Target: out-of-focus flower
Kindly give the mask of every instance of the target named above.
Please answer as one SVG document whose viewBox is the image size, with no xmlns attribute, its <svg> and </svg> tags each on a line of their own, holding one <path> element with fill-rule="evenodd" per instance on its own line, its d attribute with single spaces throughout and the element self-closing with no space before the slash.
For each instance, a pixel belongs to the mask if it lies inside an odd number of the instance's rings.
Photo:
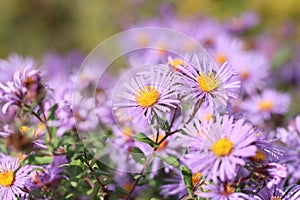
<svg viewBox="0 0 300 200">
<path fill-rule="evenodd" d="M 21 71 L 22 74 L 25 69 L 29 69 L 31 70 L 35 68 L 36 67 L 34 59 L 30 57 L 23 58 L 23 57 L 13 53 L 12 55 L 11 53 L 7 59 L 8 60 L 1 59 L 0 62 L 0 74 L 4 74 L 0 77 L 0 82 L 7 82 L 13 79 L 13 74 L 17 71 Z"/>
<path fill-rule="evenodd" d="M 178 170 L 174 169 L 173 168 L 172 174 L 173 176 L 171 178 L 167 178 L 165 179 L 166 183 L 160 188 L 162 189 L 160 193 L 165 197 L 172 195 L 176 195 L 178 197 L 183 197 L 187 195 L 188 193 L 184 180 L 181 173 Z M 203 182 L 201 181 L 202 179 L 203 178 L 201 173 L 200 172 L 196 172 L 192 174 L 192 182 L 193 186 L 195 189 L 196 192 L 197 190 L 196 188 L 201 185 L 202 185 Z"/>
<path fill-rule="evenodd" d="M 187 99 L 192 98 L 196 102 L 203 99 L 211 105 L 217 104 L 226 105 L 227 101 L 231 98 L 237 98 L 238 96 L 237 91 L 233 91 L 240 88 L 240 81 L 234 81 L 231 79 L 234 74 L 231 67 L 232 66 L 225 62 L 219 70 L 213 63 L 209 61 L 205 58 L 199 58 L 197 54 L 192 54 L 188 60 L 190 65 L 186 68 L 179 66 L 180 72 L 182 79 L 182 90 Z"/>
<path fill-rule="evenodd" d="M 242 48 L 243 46 L 242 41 L 238 40 L 237 38 L 233 38 L 226 35 L 219 35 L 217 39 L 216 38 L 216 43 L 214 48 L 212 51 L 213 57 L 216 62 L 221 66 L 227 61 L 230 63 L 231 63 L 232 59 L 238 55 L 242 52 Z"/>
<path fill-rule="evenodd" d="M 55 156 L 53 161 L 51 164 L 44 166 L 40 169 L 39 169 L 34 172 L 32 172 L 26 182 L 26 187 L 31 190 L 34 189 L 45 187 L 52 187 L 58 184 L 60 180 L 63 176 L 62 172 L 66 169 L 60 165 L 67 164 L 67 160 L 65 156 Z"/>
<path fill-rule="evenodd" d="M 0 132 L 0 136 L 5 138 L 5 142 L 7 147 L 12 147 L 17 151 L 31 151 L 35 149 L 47 148 L 46 147 L 44 143 L 44 136 L 45 128 L 44 124 L 40 123 L 38 123 L 37 128 L 34 127 L 22 126 L 14 131 L 7 128 L 2 132 Z"/>
<path fill-rule="evenodd" d="M 262 55 L 257 53 L 258 52 L 249 52 L 247 53 L 241 53 L 237 56 L 232 59 L 232 64 L 235 71 L 239 74 L 239 78 L 241 81 L 241 86 L 243 90 L 241 91 L 245 91 L 250 94 L 256 90 L 254 89 L 261 89 L 265 87 L 266 83 L 266 78 L 268 77 L 269 73 L 269 63 L 266 58 Z"/>
<path fill-rule="evenodd" d="M 254 132 L 249 124 L 245 124 L 244 120 L 241 119 L 234 122 L 233 117 L 225 116 L 223 117 L 217 117 L 215 121 L 211 120 L 206 126 L 199 130 L 192 128 L 193 124 L 189 124 L 185 130 L 185 132 L 194 131 L 189 134 L 194 134 L 197 139 L 191 146 L 192 151 L 186 156 L 190 166 L 193 170 L 200 171 L 205 176 L 207 176 L 207 180 L 212 179 L 216 184 L 219 176 L 221 181 L 234 178 L 237 172 L 238 166 L 242 166 L 246 163 L 246 159 L 255 155 L 257 148 L 253 144 L 257 139 Z"/>
<path fill-rule="evenodd" d="M 274 137 L 280 141 L 284 146 L 283 147 L 285 151 L 286 155 L 283 159 L 282 158 L 283 163 L 287 163 L 288 171 L 290 172 L 290 176 L 289 183 L 294 183 L 300 180 L 300 164 L 299 160 L 300 156 L 300 146 L 299 148 L 300 142 L 300 116 L 298 116 L 293 120 L 291 121 L 288 127 L 288 129 L 282 128 L 277 128 L 276 132 Z"/>
<path fill-rule="evenodd" d="M 246 99 L 242 104 L 241 106 L 244 111 L 249 112 L 250 116 L 249 117 L 253 123 L 261 123 L 262 118 L 267 120 L 271 118 L 271 114 L 285 114 L 287 111 L 289 107 L 290 103 L 290 96 L 287 94 L 278 92 L 274 90 L 269 89 L 264 91 L 263 90 L 262 94 L 259 94 L 251 96 L 250 99 Z"/>
<path fill-rule="evenodd" d="M 20 161 L 21 163 L 22 159 L 8 156 L 4 156 L 0 161 L 0 195 L 1 199 L 10 200 L 14 200 L 18 197 L 25 199 L 26 199 L 27 193 L 25 188 L 26 186 L 26 180 L 28 177 L 32 168 L 32 167 L 28 165 L 20 166 Z"/>
<path fill-rule="evenodd" d="M 126 109 L 126 111 L 130 115 L 125 117 L 129 117 L 135 122 L 140 121 L 138 120 L 143 119 L 150 123 L 154 112 L 159 115 L 163 112 L 169 112 L 171 108 L 175 108 L 179 102 L 179 101 L 175 99 L 175 88 L 174 84 L 175 80 L 175 74 L 169 71 L 168 69 L 160 67 L 151 67 L 150 74 L 147 74 L 147 76 L 137 76 L 131 79 L 130 83 L 125 85 L 127 90 L 123 92 L 119 96 L 123 101 L 112 106 L 117 113 L 119 109 L 120 110 Z"/>
</svg>

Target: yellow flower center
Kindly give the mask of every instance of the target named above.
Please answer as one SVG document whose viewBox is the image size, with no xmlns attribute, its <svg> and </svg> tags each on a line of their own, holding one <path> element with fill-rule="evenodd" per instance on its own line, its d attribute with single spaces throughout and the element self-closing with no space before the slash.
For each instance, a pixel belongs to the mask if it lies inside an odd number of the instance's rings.
<svg viewBox="0 0 300 200">
<path fill-rule="evenodd" d="M 186 67 L 186 63 L 181 59 L 175 59 L 168 61 L 167 65 L 173 67 L 177 72 L 179 70 L 178 67 L 180 65 L 184 67 Z"/>
<path fill-rule="evenodd" d="M 20 128 L 22 135 L 23 133 L 23 135 L 28 133 L 30 129 L 29 127 L 25 126 L 21 126 L 21 130 Z"/>
<path fill-rule="evenodd" d="M 210 92 L 214 90 L 218 87 L 220 83 L 220 79 L 218 77 L 216 80 L 215 75 L 215 73 L 213 72 L 209 73 L 211 74 L 203 75 L 198 75 L 197 79 L 199 88 L 203 91 L 206 92 Z"/>
<path fill-rule="evenodd" d="M 244 70 L 240 72 L 240 76 L 241 80 L 245 81 L 246 80 L 248 79 L 249 75 L 250 75 L 248 70 Z"/>
<path fill-rule="evenodd" d="M 13 184 L 15 176 L 14 178 L 14 174 L 12 170 L 7 170 L 9 171 L 1 171 L 0 174 L 0 186 L 5 187 L 9 187 Z"/>
<path fill-rule="evenodd" d="M 147 45 L 148 43 L 149 45 L 150 40 L 149 36 L 145 33 L 142 33 L 138 35 L 137 40 L 138 45 L 143 47 Z"/>
<path fill-rule="evenodd" d="M 255 156 L 252 156 L 251 159 L 256 162 L 265 161 L 266 160 L 266 156 L 265 155 L 261 150 L 257 150 Z"/>
<path fill-rule="evenodd" d="M 200 179 L 201 179 L 202 175 L 200 172 L 196 172 L 198 173 L 194 173 L 192 176 L 192 183 L 194 187 L 198 184 Z"/>
<path fill-rule="evenodd" d="M 221 53 L 217 53 L 216 56 L 216 61 L 221 64 L 223 64 L 226 60 L 227 62 L 227 58 L 225 54 Z"/>
<path fill-rule="evenodd" d="M 212 150 L 214 154 L 220 157 L 227 156 L 230 154 L 233 148 L 233 142 L 226 138 L 223 138 L 219 140 L 213 145 Z"/>
<path fill-rule="evenodd" d="M 158 151 L 162 150 L 166 147 L 168 143 L 167 140 L 164 140 L 159 146 L 157 149 Z M 159 143 L 163 138 L 164 137 L 160 134 L 157 141 Z M 155 143 L 156 141 L 156 136 L 152 136 L 152 139 Z"/>
<path fill-rule="evenodd" d="M 158 91 L 157 91 L 155 87 L 151 86 L 145 86 L 141 91 L 140 89 L 136 95 L 135 94 L 135 99 L 138 104 L 144 108 L 147 108 L 153 106 L 159 99 L 160 95 Z"/>
<path fill-rule="evenodd" d="M 131 137 L 134 132 L 134 130 L 130 127 L 128 126 L 126 126 L 122 128 L 122 132 L 125 136 L 130 137 Z"/>
<path fill-rule="evenodd" d="M 258 103 L 258 107 L 260 111 L 270 111 L 273 107 L 273 101 L 269 100 L 263 100 Z"/>
</svg>

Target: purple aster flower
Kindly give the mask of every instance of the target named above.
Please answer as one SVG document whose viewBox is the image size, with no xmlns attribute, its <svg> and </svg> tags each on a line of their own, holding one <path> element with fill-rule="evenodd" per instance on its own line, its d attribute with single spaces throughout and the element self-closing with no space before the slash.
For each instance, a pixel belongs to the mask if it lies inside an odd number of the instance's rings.
<svg viewBox="0 0 300 200">
<path fill-rule="evenodd" d="M 162 186 L 161 187 L 161 192 L 160 192 L 165 198 L 169 196 L 173 196 L 175 195 L 178 199 L 188 195 L 188 192 L 185 185 L 184 180 L 180 171 L 176 169 L 173 169 L 171 178 L 167 178 L 165 179 L 166 183 Z M 194 172 L 192 175 L 192 183 L 195 189 L 193 190 L 196 192 L 198 187 L 202 185 L 205 182 L 203 181 L 202 180 L 202 174 L 199 172 Z"/>
<path fill-rule="evenodd" d="M 298 200 L 300 197 L 300 185 L 295 185 L 297 184 L 290 185 L 285 188 L 283 186 L 283 182 L 277 187 L 273 187 L 271 188 L 265 187 L 259 191 L 257 195 L 254 195 L 254 199 L 261 200 Z"/>
<path fill-rule="evenodd" d="M 34 70 L 28 71 L 28 68 L 25 68 L 23 72 L 19 71 L 15 71 L 13 81 L 9 81 L 6 85 L 0 83 L 0 100 L 4 102 L 5 103 L 2 108 L 2 113 L 6 113 L 7 109 L 12 105 L 15 105 L 19 107 L 25 107 L 29 105 L 34 101 L 40 102 L 39 101 L 43 98 L 44 98 L 43 86 L 41 83 L 41 78 L 39 74 L 40 72 L 36 70 Z"/>
<path fill-rule="evenodd" d="M 233 38 L 227 35 L 223 34 L 224 35 L 219 35 L 216 40 L 216 43 L 213 50 L 212 51 L 214 59 L 220 66 L 226 62 L 227 61 L 231 63 L 232 59 L 234 58 L 242 52 L 242 49 L 243 45 L 242 41 L 237 39 L 238 38 Z"/>
<path fill-rule="evenodd" d="M 279 139 L 282 144 L 283 144 L 283 148 L 285 149 L 286 155 L 283 159 L 282 157 L 282 162 L 287 163 L 288 171 L 291 173 L 290 176 L 289 182 L 292 183 L 296 182 L 300 180 L 300 164 L 299 160 L 300 156 L 300 116 L 298 116 L 293 120 L 291 121 L 288 127 L 288 129 L 282 128 L 278 128 L 275 133 L 275 138 Z"/>
<path fill-rule="evenodd" d="M 190 64 L 187 68 L 185 68 L 179 65 L 180 72 L 182 79 L 181 81 L 183 85 L 182 90 L 186 95 L 187 99 L 191 98 L 195 100 L 195 102 L 204 99 L 211 105 L 219 104 L 220 105 L 226 105 L 227 101 L 231 98 L 237 98 L 238 96 L 235 90 L 240 89 L 240 81 L 233 81 L 231 77 L 235 74 L 231 70 L 231 65 L 225 62 L 219 70 L 216 65 L 209 61 L 205 58 L 199 58 L 197 54 L 192 54 L 188 60 Z"/>
<path fill-rule="evenodd" d="M 23 57 L 13 53 L 12 55 L 11 53 L 7 59 L 8 60 L 0 60 L 0 74 L 6 74 L 2 76 L 1 75 L 0 82 L 7 82 L 13 79 L 13 74 L 17 71 L 21 71 L 21 73 L 26 69 L 33 69 L 36 67 L 34 59 L 30 57 L 23 58 Z"/>
<path fill-rule="evenodd" d="M 269 75 L 269 67 L 270 63 L 268 61 L 263 55 L 256 52 L 249 52 L 247 53 L 241 53 L 237 56 L 234 57 L 231 62 L 235 71 L 239 74 L 239 79 L 241 80 L 241 84 L 243 91 L 245 91 L 250 94 L 256 90 L 254 89 L 262 89 L 266 85 L 266 81 L 265 80 Z"/>
<path fill-rule="evenodd" d="M 130 117 L 134 122 L 141 120 L 146 120 L 149 124 L 154 113 L 160 115 L 160 113 L 165 112 L 169 112 L 171 108 L 175 108 L 179 102 L 175 97 L 175 91 L 176 87 L 174 86 L 175 78 L 175 74 L 171 72 L 165 67 L 151 67 L 151 72 L 146 72 L 146 75 L 138 75 L 131 79 L 131 82 L 125 84 L 126 90 L 121 92 L 121 94 L 117 97 L 121 98 L 121 102 L 113 104 L 113 108 L 117 113 L 125 109 L 128 114 L 126 118 Z"/>
<path fill-rule="evenodd" d="M 66 156 L 55 156 L 53 161 L 51 164 L 44 166 L 40 169 L 36 171 L 31 173 L 30 177 L 26 182 L 26 187 L 31 190 L 34 189 L 45 187 L 52 187 L 58 184 L 60 180 L 63 176 L 62 172 L 66 169 L 60 165 L 62 165 L 67 163 L 67 161 Z"/>
<path fill-rule="evenodd" d="M 243 193 L 239 192 L 235 192 L 235 188 L 231 187 L 230 183 L 225 183 L 227 184 L 219 184 L 221 185 L 214 184 L 204 185 L 203 188 L 203 192 L 197 192 L 197 196 L 205 198 L 209 198 L 211 200 L 250 200 L 251 198 L 251 197 Z"/>
<path fill-rule="evenodd" d="M 18 197 L 25 198 L 26 200 L 27 193 L 25 188 L 26 184 L 26 180 L 28 177 L 32 169 L 32 167 L 28 165 L 20 166 L 20 161 L 21 163 L 22 159 L 8 156 L 4 156 L 0 161 L 0 197 L 1 199 L 10 200 L 14 200 Z"/>
<path fill-rule="evenodd" d="M 265 119 L 267 120 L 271 118 L 271 114 L 285 114 L 288 110 L 290 103 L 290 97 L 288 94 L 282 93 L 269 89 L 268 89 L 259 94 L 251 96 L 250 99 L 245 100 L 242 104 L 241 107 L 244 111 L 249 112 L 249 118 L 252 122 L 256 122 L 258 123 Z"/>
<path fill-rule="evenodd" d="M 257 139 L 255 133 L 250 125 L 245 123 L 242 119 L 234 121 L 232 117 L 226 116 L 223 117 L 217 116 L 216 121 L 210 120 L 204 128 L 194 128 L 192 123 L 187 126 L 184 130 L 186 132 L 194 131 L 190 135 L 194 134 L 195 139 L 198 139 L 191 146 L 192 152 L 186 156 L 190 165 L 193 170 L 200 171 L 203 175 L 217 183 L 218 177 L 223 181 L 225 180 L 234 178 L 237 172 L 238 166 L 242 166 L 246 164 L 246 159 L 255 155 L 257 148 L 253 144 Z M 200 133 L 201 137 L 198 136 Z"/>
<path fill-rule="evenodd" d="M 8 147 L 12 147 L 14 150 L 19 151 L 27 151 L 31 152 L 33 150 L 46 148 L 45 144 L 44 143 L 45 125 L 39 122 L 36 128 L 34 126 L 30 127 L 26 126 L 22 126 L 13 131 L 14 130 L 10 130 L 7 126 L 4 127 L 4 131 L 0 133 L 0 137 L 1 137 L 5 138 L 5 142 L 7 146 Z"/>
</svg>

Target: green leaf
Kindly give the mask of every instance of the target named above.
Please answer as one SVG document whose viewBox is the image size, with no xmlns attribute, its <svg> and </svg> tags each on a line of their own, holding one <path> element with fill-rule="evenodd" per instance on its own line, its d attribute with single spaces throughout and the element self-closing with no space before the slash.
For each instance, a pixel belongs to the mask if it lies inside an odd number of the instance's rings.
<svg viewBox="0 0 300 200">
<path fill-rule="evenodd" d="M 139 148 L 133 147 L 131 151 L 132 156 L 135 161 L 136 162 L 140 164 L 144 164 L 146 161 L 146 157 L 145 155 Z"/>
<path fill-rule="evenodd" d="M 166 119 L 163 123 L 162 130 L 167 131 L 169 130 L 169 124 L 167 120 Z"/>
<path fill-rule="evenodd" d="M 36 155 L 31 155 L 26 158 L 26 161 L 32 165 L 42 165 L 49 164 L 53 162 L 53 156 L 49 156 L 34 154 Z"/>
<path fill-rule="evenodd" d="M 179 163 L 177 159 L 178 158 L 173 157 L 175 156 L 164 157 L 158 156 L 161 160 L 174 167 L 179 169 Z"/>
<path fill-rule="evenodd" d="M 58 104 L 55 104 L 49 109 L 48 120 L 54 120 L 55 118 L 55 113 L 58 107 Z"/>
<path fill-rule="evenodd" d="M 187 166 L 183 165 L 182 167 L 181 165 L 181 170 L 184 180 L 184 182 L 188 191 L 189 194 L 192 195 L 193 195 L 193 188 L 192 177 L 192 173 L 191 171 Z"/>
<path fill-rule="evenodd" d="M 152 147 L 155 148 L 159 147 L 157 146 L 159 145 L 155 144 L 155 142 L 149 138 L 143 133 L 139 132 L 141 133 L 136 134 L 134 137 L 135 140 L 148 144 Z"/>
</svg>

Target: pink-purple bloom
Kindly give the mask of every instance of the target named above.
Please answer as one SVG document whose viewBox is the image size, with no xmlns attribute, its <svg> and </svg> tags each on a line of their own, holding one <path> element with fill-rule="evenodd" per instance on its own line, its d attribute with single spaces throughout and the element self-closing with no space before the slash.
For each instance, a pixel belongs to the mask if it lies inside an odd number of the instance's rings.
<svg viewBox="0 0 300 200">
<path fill-rule="evenodd" d="M 211 61 L 210 61 L 205 57 L 201 57 L 194 53 L 187 58 L 188 63 L 188 67 L 178 66 L 182 79 L 181 81 L 183 85 L 182 88 L 182 93 L 186 95 L 186 99 L 192 99 L 196 102 L 201 100 L 205 100 L 207 102 L 211 105 L 226 105 L 227 101 L 231 98 L 237 98 L 238 96 L 237 91 L 240 87 L 240 81 L 235 81 L 231 78 L 236 74 L 232 71 L 232 67 L 226 62 L 219 68 Z"/>
<path fill-rule="evenodd" d="M 32 168 L 31 166 L 27 165 L 20 166 L 22 159 L 17 157 L 4 156 L 0 161 L 0 198 L 2 199 L 9 200 L 13 200 L 17 199 L 17 197 L 25 199 L 28 195 L 28 192 L 26 192 L 26 180 L 31 172 Z"/>
<path fill-rule="evenodd" d="M 211 179 L 216 183 L 218 182 L 218 178 L 222 181 L 233 179 L 236 175 L 238 166 L 244 166 L 248 158 L 255 155 L 257 148 L 253 144 L 257 139 L 251 125 L 246 123 L 242 119 L 234 121 L 233 117 L 226 116 L 222 117 L 217 117 L 215 121 L 211 120 L 210 122 L 200 129 L 194 128 L 192 123 L 187 126 L 184 131 L 194 135 L 197 140 L 191 146 L 192 151 L 187 155 L 187 161 L 192 169 L 199 171 L 205 176 L 207 177 L 207 180 Z"/>
</svg>

